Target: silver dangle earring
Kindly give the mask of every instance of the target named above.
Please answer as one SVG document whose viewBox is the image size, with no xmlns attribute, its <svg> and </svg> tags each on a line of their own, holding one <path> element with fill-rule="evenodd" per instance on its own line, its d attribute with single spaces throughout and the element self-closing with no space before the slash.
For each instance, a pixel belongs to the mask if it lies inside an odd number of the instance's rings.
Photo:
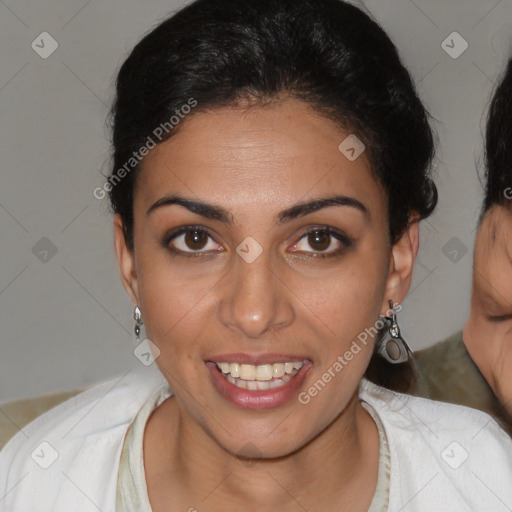
<svg viewBox="0 0 512 512">
<path fill-rule="evenodd" d="M 134 312 L 135 325 L 134 330 L 137 343 L 139 343 L 140 339 L 140 335 L 141 327 L 143 324 L 141 316 L 141 312 L 138 306 L 136 306 Z"/>
<path fill-rule="evenodd" d="M 390 299 L 389 304 L 392 315 L 389 317 L 382 317 L 387 327 L 387 331 L 379 342 L 377 349 L 378 353 L 387 361 L 392 364 L 397 364 L 406 362 L 409 358 L 409 353 L 413 354 L 405 341 L 401 336 L 399 327 L 396 318 L 396 311 L 391 300 Z"/>
</svg>

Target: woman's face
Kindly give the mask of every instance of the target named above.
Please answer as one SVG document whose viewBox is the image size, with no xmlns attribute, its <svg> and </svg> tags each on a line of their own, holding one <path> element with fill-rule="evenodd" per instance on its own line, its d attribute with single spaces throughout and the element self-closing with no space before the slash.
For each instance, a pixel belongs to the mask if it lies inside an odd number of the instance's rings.
<svg viewBox="0 0 512 512">
<path fill-rule="evenodd" d="M 349 133 L 297 100 L 287 100 L 271 107 L 244 110 L 229 108 L 194 113 L 184 120 L 174 137 L 156 147 L 145 159 L 134 193 L 134 255 L 125 248 L 120 221 L 116 216 L 116 247 L 126 290 L 141 310 L 147 336 L 161 350 L 156 362 L 175 392 L 184 421 L 200 429 L 231 453 L 255 450 L 267 457 L 286 455 L 308 443 L 358 401 L 352 399 L 371 356 L 374 340 L 369 336 L 355 348 L 353 342 L 388 310 L 387 300 L 401 301 L 407 291 L 414 254 L 414 226 L 392 250 L 389 243 L 386 194 L 372 175 L 365 152 L 352 162 L 337 148 Z M 189 208 L 165 199 L 170 196 L 191 202 Z M 338 196 L 339 203 L 315 203 Z M 309 391 L 320 378 L 315 391 Z"/>
<path fill-rule="evenodd" d="M 474 253 L 472 295 L 470 316 L 464 329 L 464 340 L 472 358 L 507 411 L 512 415 L 512 374 L 509 370 L 512 366 L 512 295 L 511 291 L 512 275 L 512 247 L 511 243 L 512 223 L 512 210 L 507 206 L 495 205 L 486 212 L 477 232 Z"/>
</svg>

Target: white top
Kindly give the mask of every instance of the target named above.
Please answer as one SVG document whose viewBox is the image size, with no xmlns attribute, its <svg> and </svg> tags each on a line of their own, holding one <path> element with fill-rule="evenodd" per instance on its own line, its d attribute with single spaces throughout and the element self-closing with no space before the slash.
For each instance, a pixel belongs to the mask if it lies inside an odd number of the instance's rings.
<svg viewBox="0 0 512 512">
<path fill-rule="evenodd" d="M 125 437 L 129 427 L 142 407 L 166 381 L 156 365 L 127 372 L 124 376 L 109 380 L 73 397 L 37 418 L 9 441 L 0 453 L 0 512 L 114 512 L 120 459 Z M 512 507 L 512 441 L 487 414 L 468 408 L 395 393 L 363 380 L 360 390 L 360 398 L 371 406 L 381 420 L 388 441 L 390 457 L 389 512 L 460 512 L 464 511 L 493 512 L 510 511 Z"/>
</svg>

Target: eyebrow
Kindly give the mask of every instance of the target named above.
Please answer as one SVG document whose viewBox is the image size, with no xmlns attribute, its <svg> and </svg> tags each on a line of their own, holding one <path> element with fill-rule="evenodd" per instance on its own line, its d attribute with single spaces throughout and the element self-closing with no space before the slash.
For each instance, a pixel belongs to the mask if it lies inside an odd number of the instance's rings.
<svg viewBox="0 0 512 512">
<path fill-rule="evenodd" d="M 329 197 L 316 199 L 311 201 L 298 203 L 280 212 L 277 216 L 277 223 L 278 225 L 315 212 L 327 207 L 334 206 L 343 206 L 355 208 L 362 213 L 368 218 L 370 215 L 369 211 L 364 204 L 354 198 L 342 195 L 336 195 Z M 233 225 L 233 217 L 231 213 L 222 207 L 200 201 L 190 199 L 177 195 L 168 195 L 161 198 L 149 207 L 146 213 L 146 217 L 159 208 L 176 204 L 184 207 L 194 213 L 209 219 L 219 221 L 229 225 Z"/>
</svg>

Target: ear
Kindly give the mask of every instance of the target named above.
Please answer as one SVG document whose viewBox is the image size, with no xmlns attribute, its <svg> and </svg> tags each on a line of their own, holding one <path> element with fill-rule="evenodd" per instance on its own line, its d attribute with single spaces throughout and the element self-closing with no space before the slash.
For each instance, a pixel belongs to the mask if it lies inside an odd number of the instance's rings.
<svg viewBox="0 0 512 512">
<path fill-rule="evenodd" d="M 414 264 L 419 248 L 419 216 L 415 214 L 410 216 L 408 227 L 397 242 L 392 246 L 390 262 L 385 294 L 382 306 L 381 314 L 386 315 L 389 311 L 389 300 L 392 300 L 394 304 L 401 303 L 405 297 L 410 287 Z"/>
<path fill-rule="evenodd" d="M 135 256 L 126 244 L 123 228 L 123 222 L 120 214 L 116 214 L 114 218 L 114 239 L 115 249 L 120 270 L 122 282 L 125 289 L 135 306 L 139 304 L 139 293 L 137 275 L 135 267 Z"/>
</svg>

